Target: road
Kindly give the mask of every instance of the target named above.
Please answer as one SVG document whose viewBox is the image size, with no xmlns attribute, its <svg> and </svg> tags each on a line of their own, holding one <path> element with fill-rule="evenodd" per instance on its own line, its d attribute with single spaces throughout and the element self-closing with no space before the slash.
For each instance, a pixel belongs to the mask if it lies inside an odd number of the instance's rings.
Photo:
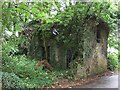
<svg viewBox="0 0 120 90">
<path fill-rule="evenodd" d="M 91 82 L 81 86 L 75 86 L 74 88 L 118 88 L 118 86 L 120 87 L 120 83 L 118 83 L 118 74 L 112 75 L 112 76 L 105 76 L 93 82 Z M 119 73 L 119 76 L 120 76 L 120 73 Z M 119 78 L 119 81 L 120 81 L 120 78 Z M 118 85 L 119 84 L 119 85 Z M 120 89 L 120 88 L 119 89 Z"/>
</svg>

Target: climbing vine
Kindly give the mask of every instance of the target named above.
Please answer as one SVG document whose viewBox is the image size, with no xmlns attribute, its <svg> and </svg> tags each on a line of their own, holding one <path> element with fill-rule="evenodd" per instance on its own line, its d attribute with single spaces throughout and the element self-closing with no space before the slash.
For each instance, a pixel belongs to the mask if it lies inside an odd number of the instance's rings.
<svg viewBox="0 0 120 90">
<path fill-rule="evenodd" d="M 44 42 L 44 47 L 46 47 L 46 46 L 45 42 L 48 41 L 51 36 L 51 33 L 50 33 L 54 26 L 56 25 L 56 27 L 54 28 L 60 28 L 62 29 L 58 30 L 59 35 L 58 35 L 53 39 L 55 39 L 60 43 L 66 47 L 70 47 L 74 45 L 74 42 L 76 46 L 73 47 L 83 48 L 82 49 L 84 50 L 80 50 L 79 53 L 80 58 L 83 58 L 83 55 L 80 54 L 81 53 L 84 51 L 86 52 L 85 55 L 85 56 L 89 56 L 89 54 L 91 50 L 90 48 L 86 48 L 90 45 L 86 46 L 88 41 L 86 41 L 88 37 L 85 39 L 84 39 L 87 35 L 87 31 L 84 30 L 86 21 L 88 17 L 92 17 L 95 16 L 102 19 L 110 25 L 108 26 L 112 29 L 111 30 L 110 32 L 115 34 L 116 36 L 116 31 L 115 33 L 117 18 L 116 20 L 118 9 L 117 11 L 117 6 L 111 3 L 105 2 L 87 2 L 89 3 L 83 2 L 77 2 L 73 4 L 70 2 L 69 4 L 58 2 L 53 2 L 55 1 L 51 2 L 36 2 L 38 3 L 33 2 L 21 3 L 11 2 L 7 2 L 3 3 L 3 10 L 2 14 L 3 16 L 2 20 L 3 24 L 3 32 L 6 28 L 8 31 L 12 31 L 13 33 L 17 32 L 21 32 L 23 28 L 28 28 L 28 27 L 37 32 L 42 32 L 40 33 L 36 34 L 39 36 L 39 34 L 40 34 Z M 112 46 L 113 46 L 112 42 L 113 37 L 110 35 L 109 41 L 109 45 Z M 80 42 L 84 42 L 84 47 L 82 47 L 82 43 Z M 96 26 L 97 24 L 99 22 L 96 22 Z M 57 25 L 55 24 L 57 23 L 60 25 Z M 80 34 L 84 34 L 85 35 L 80 35 Z M 64 6 L 65 4 L 65 8 Z"/>
</svg>

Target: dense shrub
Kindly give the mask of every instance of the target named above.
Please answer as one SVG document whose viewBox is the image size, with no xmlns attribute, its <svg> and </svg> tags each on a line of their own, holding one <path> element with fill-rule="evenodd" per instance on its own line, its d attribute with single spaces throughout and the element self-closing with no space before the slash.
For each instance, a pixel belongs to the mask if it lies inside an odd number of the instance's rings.
<svg viewBox="0 0 120 90">
<path fill-rule="evenodd" d="M 31 58 L 24 56 L 26 55 L 9 55 L 9 52 L 13 52 L 13 54 L 18 51 L 17 46 L 20 40 L 17 40 L 17 38 L 12 38 L 12 39 L 8 41 L 4 40 L 3 44 L 2 53 L 2 65 L 3 63 L 2 71 L 6 73 L 3 73 L 3 84 L 4 82 L 3 87 L 6 88 L 17 88 L 21 87 L 20 88 L 24 87 L 29 88 L 39 88 L 37 87 L 41 88 L 43 87 L 50 86 L 52 84 L 54 84 L 56 79 L 57 75 L 55 71 L 51 71 L 53 72 L 43 70 L 43 66 L 37 66 L 37 61 L 33 59 L 29 59 Z M 22 85 L 21 83 L 22 81 Z"/>
<path fill-rule="evenodd" d="M 118 59 L 118 55 L 115 53 L 112 53 L 108 54 L 108 69 L 113 70 L 118 69 L 118 64 L 119 66 Z"/>
<path fill-rule="evenodd" d="M 22 81 L 18 76 L 13 73 L 3 72 L 2 75 L 2 82 L 4 90 L 5 88 L 9 89 L 14 88 L 25 88 L 25 87 Z"/>
<path fill-rule="evenodd" d="M 5 56 L 5 57 L 3 56 L 3 70 L 4 72 L 13 72 L 14 74 L 13 75 L 17 75 L 17 77 L 16 78 L 19 80 L 19 78 L 21 79 L 26 87 L 28 87 L 28 88 L 33 88 L 33 87 L 44 87 L 44 86 L 48 86 L 54 83 L 54 81 L 56 77 L 56 75 L 54 74 L 54 72 L 45 71 L 42 69 L 43 67 L 42 66 L 39 66 L 39 67 L 35 65 L 38 63 L 35 60 L 30 60 L 30 59 L 26 58 L 26 56 L 22 56 L 21 54 L 20 56 L 12 56 L 11 58 L 10 56 Z M 5 81 L 7 78 L 6 78 L 6 74 L 5 74 L 5 77 L 3 77 L 3 79 Z M 5 86 L 4 87 L 6 87 L 7 86 L 8 87 L 7 85 L 8 85 L 7 82 L 4 83 Z M 14 80 L 14 78 L 12 79 L 12 76 L 11 76 L 11 79 L 10 82 L 13 82 L 11 80 Z M 17 83 L 17 80 L 16 80 L 16 83 Z M 17 77 L 19 77 L 18 79 Z M 8 75 L 8 74 L 7 75 Z M 8 77 L 9 78 L 9 77 Z M 17 87 L 18 87 L 18 86 Z"/>
</svg>

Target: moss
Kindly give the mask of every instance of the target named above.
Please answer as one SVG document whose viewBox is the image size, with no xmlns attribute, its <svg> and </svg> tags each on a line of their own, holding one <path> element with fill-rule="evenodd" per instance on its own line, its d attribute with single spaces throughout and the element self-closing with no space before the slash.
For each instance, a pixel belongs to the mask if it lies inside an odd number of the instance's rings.
<svg viewBox="0 0 120 90">
<path fill-rule="evenodd" d="M 77 72 L 75 78 L 76 79 L 82 79 L 87 77 L 86 72 L 86 71 L 85 67 L 81 66 L 81 64 L 78 64 L 77 68 Z"/>
</svg>

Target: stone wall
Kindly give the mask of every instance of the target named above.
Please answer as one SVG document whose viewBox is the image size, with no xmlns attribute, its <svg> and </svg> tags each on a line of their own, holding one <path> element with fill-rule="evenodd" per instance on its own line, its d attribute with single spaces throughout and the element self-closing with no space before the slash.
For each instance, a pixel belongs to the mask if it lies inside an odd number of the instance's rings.
<svg viewBox="0 0 120 90">
<path fill-rule="evenodd" d="M 51 51 L 50 56 L 50 62 L 52 66 L 56 68 L 65 69 L 66 67 L 66 51 L 62 46 L 58 47 L 55 43 L 51 48 L 51 49 L 50 53 Z"/>
<path fill-rule="evenodd" d="M 97 74 L 106 71 L 107 67 L 107 43 L 108 35 L 109 31 L 106 23 L 102 22 L 102 20 L 101 19 L 99 23 L 95 18 L 92 18 L 88 20 L 84 29 L 84 31 L 82 27 L 78 30 L 81 30 L 79 34 L 77 34 L 75 33 L 77 32 L 71 33 L 73 38 L 76 37 L 73 41 L 72 39 L 70 45 L 68 45 L 64 44 L 56 40 L 55 36 L 54 39 L 48 39 L 48 41 L 46 41 L 46 45 L 47 47 L 50 46 L 50 50 L 49 55 L 50 53 L 49 60 L 50 58 L 49 63 L 55 68 L 63 69 L 67 68 L 67 62 L 70 60 L 67 60 L 68 56 L 71 56 L 66 54 L 68 54 L 67 51 L 71 49 L 73 51 L 71 55 L 72 57 L 73 52 L 77 50 L 78 50 L 77 56 L 76 54 L 75 56 L 75 60 L 71 60 L 71 64 L 72 62 L 76 62 L 78 63 L 75 69 L 76 74 L 75 77 L 77 79 L 84 78 L 88 76 Z M 43 39 L 42 41 L 41 37 L 33 37 L 33 39 L 31 39 L 31 43 L 30 47 L 31 53 L 30 51 L 30 56 L 37 59 L 38 60 L 42 60 L 43 56 L 42 57 L 43 50 L 40 48 L 44 46 L 43 43 Z M 75 47 L 78 46 L 79 46 L 79 50 Z M 66 33 L 64 33 L 66 36 L 67 37 Z M 79 40 L 77 42 L 76 38 L 77 39 Z M 78 39 L 78 35 L 79 37 L 79 39 Z"/>
<path fill-rule="evenodd" d="M 82 65 L 78 64 L 76 75 L 75 79 L 76 77 L 76 79 L 85 78 L 85 77 L 95 75 L 106 71 L 107 69 L 107 45 L 108 33 L 109 31 L 105 23 L 101 22 L 103 23 L 100 22 L 98 27 L 96 24 L 96 21 L 93 21 L 93 19 L 87 22 L 89 23 L 85 25 L 88 25 L 85 28 L 86 34 L 84 36 L 85 40 L 84 41 L 84 50 L 83 54 L 84 64 Z M 98 43 L 97 38 L 97 30 L 101 30 L 100 31 L 99 33 L 100 37 L 99 36 L 100 40 Z"/>
</svg>

